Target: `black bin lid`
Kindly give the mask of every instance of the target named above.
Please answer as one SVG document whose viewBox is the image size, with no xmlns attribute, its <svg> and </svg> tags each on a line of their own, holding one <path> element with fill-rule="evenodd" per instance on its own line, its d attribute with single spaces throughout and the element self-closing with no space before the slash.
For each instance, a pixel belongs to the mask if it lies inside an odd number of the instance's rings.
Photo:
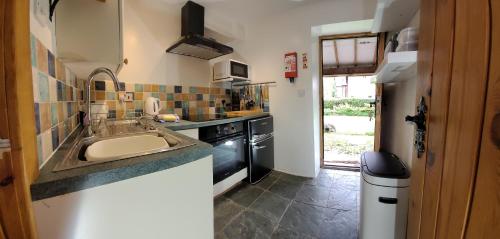
<svg viewBox="0 0 500 239">
<path fill-rule="evenodd" d="M 393 178 L 403 179 L 411 177 L 408 170 L 405 165 L 401 162 L 397 156 L 391 153 L 383 152 L 364 152 L 361 158 L 362 168 L 363 172 L 374 177 Z"/>
</svg>

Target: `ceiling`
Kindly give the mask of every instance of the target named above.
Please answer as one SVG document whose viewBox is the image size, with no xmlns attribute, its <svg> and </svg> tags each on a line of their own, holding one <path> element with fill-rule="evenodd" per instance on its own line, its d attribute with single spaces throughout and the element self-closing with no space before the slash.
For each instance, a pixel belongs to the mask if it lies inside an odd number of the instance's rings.
<svg viewBox="0 0 500 239">
<path fill-rule="evenodd" d="M 206 8 L 207 15 L 214 14 L 219 14 L 232 19 L 239 23 L 246 23 L 265 18 L 288 11 L 292 9 L 306 5 L 324 1 L 332 1 L 330 0 L 193 0 Z M 146 0 L 150 2 L 160 2 L 165 3 L 169 6 L 172 7 L 178 11 L 187 0 Z"/>
</svg>

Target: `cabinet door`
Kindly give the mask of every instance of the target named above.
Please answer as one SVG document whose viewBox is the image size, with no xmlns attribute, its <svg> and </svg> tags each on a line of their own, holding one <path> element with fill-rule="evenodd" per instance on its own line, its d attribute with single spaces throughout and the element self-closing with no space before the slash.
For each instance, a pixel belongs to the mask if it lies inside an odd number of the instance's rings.
<svg viewBox="0 0 500 239">
<path fill-rule="evenodd" d="M 55 19 L 56 23 L 57 55 L 64 62 L 76 73 L 79 78 L 86 78 L 91 71 L 97 67 L 104 66 L 116 71 L 118 67 L 123 61 L 123 32 L 122 28 L 123 4 L 122 0 L 91 1 L 85 0 L 73 0 L 69 1 L 61 1 L 57 4 Z"/>
</svg>

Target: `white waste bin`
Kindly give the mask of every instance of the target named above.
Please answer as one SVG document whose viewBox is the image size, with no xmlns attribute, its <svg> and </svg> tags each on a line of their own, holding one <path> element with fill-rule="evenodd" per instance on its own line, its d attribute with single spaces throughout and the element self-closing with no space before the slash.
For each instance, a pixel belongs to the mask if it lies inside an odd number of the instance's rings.
<svg viewBox="0 0 500 239">
<path fill-rule="evenodd" d="M 410 173 L 406 166 L 394 154 L 379 152 L 365 152 L 361 157 L 361 161 L 360 222 L 360 239 L 404 239 L 406 235 L 407 216 L 408 206 L 409 181 Z"/>
</svg>

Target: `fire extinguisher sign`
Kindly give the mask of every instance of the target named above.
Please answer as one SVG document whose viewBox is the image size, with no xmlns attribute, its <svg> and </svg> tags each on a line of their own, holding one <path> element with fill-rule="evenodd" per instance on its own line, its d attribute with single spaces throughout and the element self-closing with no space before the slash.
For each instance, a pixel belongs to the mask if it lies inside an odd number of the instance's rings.
<svg viewBox="0 0 500 239">
<path fill-rule="evenodd" d="M 284 58 L 285 68 L 285 77 L 291 79 L 298 77 L 297 64 L 297 53 L 295 52 L 291 52 L 293 53 L 289 53 L 285 54 L 285 60 Z"/>
</svg>

